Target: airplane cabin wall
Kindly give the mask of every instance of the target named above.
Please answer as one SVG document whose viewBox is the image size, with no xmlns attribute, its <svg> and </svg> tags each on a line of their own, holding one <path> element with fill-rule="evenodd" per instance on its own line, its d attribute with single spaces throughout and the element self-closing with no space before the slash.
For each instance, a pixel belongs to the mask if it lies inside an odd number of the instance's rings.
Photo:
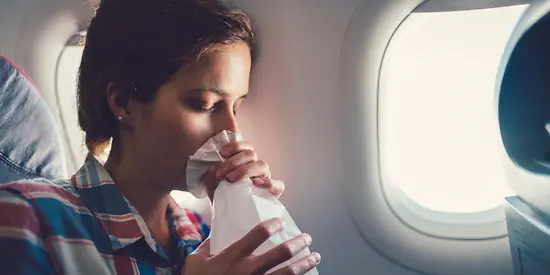
<svg viewBox="0 0 550 275">
<path fill-rule="evenodd" d="M 1 34 L 0 43 L 0 51 L 7 55 L 10 58 L 14 59 L 15 53 L 15 42 L 17 39 L 19 28 L 18 28 L 23 22 L 26 11 L 30 6 L 34 0 L 19 0 L 17 1 L 4 1 L 0 2 L 0 36 Z"/>
</svg>

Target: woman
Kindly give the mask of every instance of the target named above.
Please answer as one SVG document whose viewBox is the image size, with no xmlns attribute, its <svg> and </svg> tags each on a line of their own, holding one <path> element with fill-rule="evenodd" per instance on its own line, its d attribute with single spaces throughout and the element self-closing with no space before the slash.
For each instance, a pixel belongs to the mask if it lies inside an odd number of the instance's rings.
<svg viewBox="0 0 550 275">
<path fill-rule="evenodd" d="M 177 209 L 169 194 L 173 190 L 185 190 L 186 161 L 206 140 L 223 130 L 238 131 L 235 115 L 247 94 L 252 61 L 254 32 L 249 17 L 240 11 L 227 9 L 216 1 L 184 0 L 103 0 L 89 26 L 80 69 L 78 92 L 78 109 L 79 123 L 86 135 L 86 145 L 91 153 L 82 168 L 70 179 L 51 182 L 40 180 L 10 183 L 0 188 L 0 255 L 3 270 L 10 274 L 183 274 L 188 275 L 227 274 L 231 275 L 264 274 L 311 244 L 311 237 L 305 233 L 261 255 L 251 255 L 255 248 L 285 226 L 275 219 L 261 223 L 246 236 L 219 254 L 211 256 L 209 252 L 208 229 L 194 213 Z M 220 153 L 228 160 L 217 167 L 212 167 L 204 177 L 211 198 L 217 182 L 223 179 L 233 182 L 252 177 L 254 184 L 279 196 L 283 189 L 282 182 L 271 179 L 267 163 L 257 159 L 250 143 L 234 142 L 225 147 Z M 304 274 L 319 263 L 320 257 L 316 252 L 274 274 Z M 112 139 L 112 148 L 104 165 L 93 157 L 102 153 Z"/>
</svg>

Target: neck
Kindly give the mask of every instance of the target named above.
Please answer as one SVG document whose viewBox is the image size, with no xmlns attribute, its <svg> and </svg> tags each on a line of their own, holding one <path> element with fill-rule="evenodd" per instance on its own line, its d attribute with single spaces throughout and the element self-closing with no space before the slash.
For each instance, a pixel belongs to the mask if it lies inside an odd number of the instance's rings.
<svg viewBox="0 0 550 275">
<path fill-rule="evenodd" d="M 170 190 L 164 190 L 154 183 L 159 181 L 151 178 L 146 173 L 148 170 L 146 165 L 140 165 L 136 158 L 120 158 L 110 155 L 104 166 L 111 176 L 122 193 L 136 209 L 147 225 L 149 229 L 155 236 L 155 237 L 163 246 L 168 244 L 169 240 L 169 231 L 165 213 L 170 201 Z M 135 171 L 142 171 L 141 173 Z"/>
</svg>

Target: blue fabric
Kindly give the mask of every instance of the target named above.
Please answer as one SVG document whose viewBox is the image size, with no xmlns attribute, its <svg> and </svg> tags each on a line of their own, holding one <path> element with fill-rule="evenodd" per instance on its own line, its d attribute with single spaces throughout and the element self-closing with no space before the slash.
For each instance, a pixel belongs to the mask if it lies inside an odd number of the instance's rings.
<svg viewBox="0 0 550 275">
<path fill-rule="evenodd" d="M 40 94 L 22 71 L 0 54 L 0 184 L 21 179 L 36 178 L 44 178 L 53 179 L 67 176 L 66 162 L 63 154 L 61 141 L 56 123 L 50 110 Z"/>
</svg>

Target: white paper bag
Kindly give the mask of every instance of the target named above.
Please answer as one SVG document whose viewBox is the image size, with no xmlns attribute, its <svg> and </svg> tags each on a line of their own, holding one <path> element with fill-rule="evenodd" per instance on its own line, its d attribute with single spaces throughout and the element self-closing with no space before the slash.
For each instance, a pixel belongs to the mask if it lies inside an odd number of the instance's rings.
<svg viewBox="0 0 550 275">
<path fill-rule="evenodd" d="M 211 229 L 211 254 L 216 255 L 243 237 L 259 223 L 274 218 L 281 218 L 285 223 L 285 227 L 282 232 L 277 233 L 259 247 L 253 254 L 257 255 L 262 254 L 282 243 L 293 238 L 301 233 L 284 206 L 280 201 L 267 190 L 255 187 L 250 179 L 231 184 L 225 181 L 220 182 L 214 194 L 213 203 L 213 215 Z M 239 135 L 228 131 L 224 131 L 209 140 L 189 159 L 187 167 L 187 183 L 188 191 L 198 198 L 202 198 L 207 195 L 206 190 L 202 182 L 202 178 L 208 167 L 214 163 L 224 161 L 218 152 L 222 147 L 231 141 L 243 139 Z M 306 248 L 290 260 L 272 269 L 268 273 L 289 265 L 310 254 L 310 250 Z M 313 269 L 306 275 L 318 275 L 317 269 Z"/>
<path fill-rule="evenodd" d="M 204 198 L 207 196 L 207 192 L 203 182 L 203 177 L 210 165 L 224 161 L 219 152 L 223 147 L 225 145 L 232 141 L 238 141 L 242 140 L 242 136 L 229 131 L 224 131 L 211 138 L 196 151 L 195 154 L 189 157 L 186 169 L 186 175 L 187 191 L 194 195 L 197 198 Z"/>
</svg>

